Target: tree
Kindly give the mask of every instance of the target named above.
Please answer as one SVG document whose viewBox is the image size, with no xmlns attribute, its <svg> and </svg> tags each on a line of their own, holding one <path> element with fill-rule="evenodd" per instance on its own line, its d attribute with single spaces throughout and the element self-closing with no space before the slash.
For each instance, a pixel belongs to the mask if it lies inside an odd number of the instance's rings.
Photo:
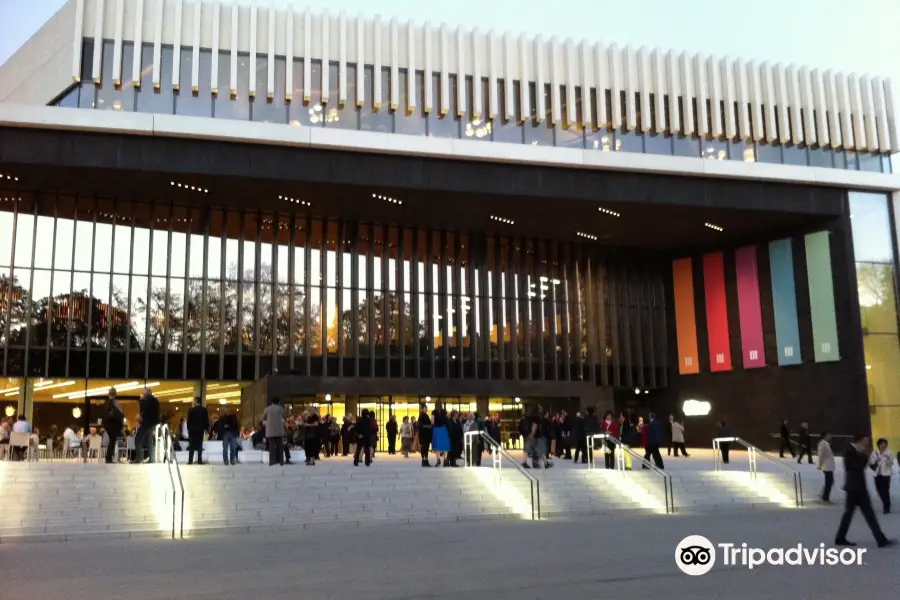
<svg viewBox="0 0 900 600">
<path fill-rule="evenodd" d="M 10 343 L 14 345 L 24 343 L 24 332 L 28 314 L 32 304 L 28 292 L 19 283 L 15 276 L 12 280 L 6 275 L 0 275 L 0 341 L 6 342 L 7 329 L 9 326 Z"/>
</svg>

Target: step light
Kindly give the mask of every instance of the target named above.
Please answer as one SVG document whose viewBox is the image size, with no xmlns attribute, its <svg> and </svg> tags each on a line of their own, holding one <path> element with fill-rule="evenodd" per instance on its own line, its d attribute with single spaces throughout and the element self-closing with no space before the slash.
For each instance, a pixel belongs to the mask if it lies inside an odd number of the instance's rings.
<svg viewBox="0 0 900 600">
<path fill-rule="evenodd" d="M 305 206 L 311 206 L 311 202 L 286 196 L 279 195 L 278 198 L 281 200 L 300 205 Z"/>
<path fill-rule="evenodd" d="M 576 232 L 577 235 L 584 238 L 594 241 L 597 241 L 598 237 L 597 236 L 582 232 L 578 231 L 580 232 Z"/>
<path fill-rule="evenodd" d="M 401 205 L 403 204 L 403 201 L 398 199 L 373 193 L 371 197 L 378 199 L 394 204 Z"/>
<path fill-rule="evenodd" d="M 188 191 L 193 191 L 201 193 L 207 194 L 209 190 L 205 188 L 198 186 L 186 184 L 179 182 L 171 181 L 170 184 L 173 187 L 179 188 Z"/>
<path fill-rule="evenodd" d="M 704 226 L 708 228 L 716 231 L 720 232 L 724 231 L 722 227 L 714 224 L 712 223 L 706 222 L 705 221 Z"/>
<path fill-rule="evenodd" d="M 19 178 L 8 174 L 4 174 L 0 173 L 0 180 L 7 179 L 5 180 L 15 181 L 19 181 Z"/>
<path fill-rule="evenodd" d="M 621 217 L 620 213 L 617 212 L 603 207 L 598 207 L 598 211 L 605 214 L 615 217 Z"/>
<path fill-rule="evenodd" d="M 515 223 L 513 220 L 501 217 L 495 215 L 491 215 L 490 218 L 495 221 L 506 224 L 511 225 Z"/>
</svg>

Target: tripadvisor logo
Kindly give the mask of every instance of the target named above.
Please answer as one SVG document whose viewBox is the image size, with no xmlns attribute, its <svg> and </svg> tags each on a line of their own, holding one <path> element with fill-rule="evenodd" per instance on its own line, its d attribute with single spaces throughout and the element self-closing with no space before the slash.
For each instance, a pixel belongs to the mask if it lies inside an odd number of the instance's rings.
<svg viewBox="0 0 900 600">
<path fill-rule="evenodd" d="M 742 566 L 750 570 L 763 565 L 780 566 L 862 566 L 866 548 L 840 548 L 827 547 L 823 544 L 813 547 L 805 547 L 801 544 L 787 548 L 771 548 L 767 549 L 752 547 L 747 544 L 722 543 L 714 544 L 707 538 L 697 535 L 692 535 L 683 539 L 676 548 L 675 561 L 680 570 L 688 575 L 697 576 L 706 574 L 714 567 L 719 557 L 723 566 Z"/>
</svg>

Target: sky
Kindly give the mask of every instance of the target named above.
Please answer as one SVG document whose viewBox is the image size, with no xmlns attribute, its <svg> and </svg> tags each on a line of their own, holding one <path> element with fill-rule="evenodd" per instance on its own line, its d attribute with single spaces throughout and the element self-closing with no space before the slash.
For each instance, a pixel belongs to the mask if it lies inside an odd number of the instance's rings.
<svg viewBox="0 0 900 600">
<path fill-rule="evenodd" d="M 373 15 L 376 8 L 385 19 L 392 16 L 479 27 L 483 32 L 491 28 L 573 38 L 711 53 L 763 60 L 774 60 L 884 75 L 900 82 L 900 4 L 897 0 L 752 0 L 573 0 L 557 3 L 504 0 L 455 0 L 451 2 L 424 2 L 420 0 L 312 0 L 293 2 L 298 8 L 308 6 L 312 9 Z M 0 64 L 4 61 L 64 4 L 65 0 L 0 0 L 0 20 L 4 25 L 4 34 L 0 39 Z M 258 5 L 288 5 L 288 0 L 255 0 Z"/>
</svg>

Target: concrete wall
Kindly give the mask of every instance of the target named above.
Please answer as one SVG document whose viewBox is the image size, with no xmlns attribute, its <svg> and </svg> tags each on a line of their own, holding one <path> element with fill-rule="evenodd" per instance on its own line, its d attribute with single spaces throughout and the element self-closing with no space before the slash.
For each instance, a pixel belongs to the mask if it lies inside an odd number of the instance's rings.
<svg viewBox="0 0 900 600">
<path fill-rule="evenodd" d="M 0 102 L 36 105 L 45 105 L 54 99 L 73 83 L 73 57 L 75 45 L 76 0 L 69 0 L 33 37 L 0 68 Z"/>
</svg>

